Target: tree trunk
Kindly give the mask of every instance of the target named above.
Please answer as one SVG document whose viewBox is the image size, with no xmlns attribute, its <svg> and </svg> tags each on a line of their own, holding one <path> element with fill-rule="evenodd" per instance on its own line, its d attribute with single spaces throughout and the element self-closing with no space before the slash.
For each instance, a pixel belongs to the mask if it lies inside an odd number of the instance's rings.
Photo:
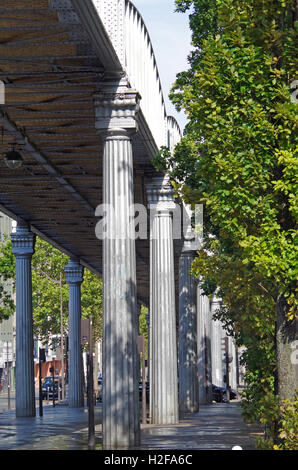
<svg viewBox="0 0 298 470">
<path fill-rule="evenodd" d="M 283 400 L 287 399 L 294 400 L 295 390 L 297 387 L 297 366 L 295 358 L 295 350 L 297 335 L 297 322 L 288 320 L 287 315 L 289 307 L 284 297 L 280 295 L 277 301 L 277 328 L 276 332 L 277 352 L 278 389 L 279 401 L 279 408 L 281 409 Z"/>
</svg>

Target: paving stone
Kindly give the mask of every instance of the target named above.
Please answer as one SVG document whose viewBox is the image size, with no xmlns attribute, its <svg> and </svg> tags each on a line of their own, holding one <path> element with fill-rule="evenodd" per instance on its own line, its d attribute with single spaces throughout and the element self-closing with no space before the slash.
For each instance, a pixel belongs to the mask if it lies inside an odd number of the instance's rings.
<svg viewBox="0 0 298 470">
<path fill-rule="evenodd" d="M 201 405 L 199 413 L 181 415 L 179 425 L 160 426 L 154 425 L 142 425 L 141 440 L 141 449 L 179 450 L 229 450 L 238 445 L 245 450 L 254 450 L 254 438 L 262 433 L 260 426 L 244 423 L 241 417 L 241 409 L 237 403 L 225 404 Z M 88 450 L 88 412 L 87 408 L 75 409 L 57 405 L 56 407 L 44 406 L 43 417 L 39 417 L 37 407 L 37 416 L 33 418 L 16 418 L 15 411 L 5 411 L 0 417 L 0 451 L 7 450 Z M 95 410 L 95 419 L 96 449 L 101 450 L 101 405 L 96 405 Z"/>
</svg>

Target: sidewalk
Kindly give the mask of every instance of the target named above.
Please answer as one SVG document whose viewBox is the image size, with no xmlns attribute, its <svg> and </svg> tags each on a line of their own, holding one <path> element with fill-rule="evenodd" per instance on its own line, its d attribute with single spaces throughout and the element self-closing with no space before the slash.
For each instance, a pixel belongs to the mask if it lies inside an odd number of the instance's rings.
<svg viewBox="0 0 298 470">
<path fill-rule="evenodd" d="M 214 404 L 201 406 L 200 412 L 182 417 L 179 424 L 170 426 L 142 425 L 140 449 L 181 450 L 230 450 L 236 445 L 240 446 L 245 450 L 254 450 L 254 438 L 262 431 L 258 426 L 245 424 L 241 417 L 241 410 L 237 403 L 225 404 Z M 44 417 L 39 417 L 37 407 L 37 416 L 33 418 L 16 418 L 14 410 L 0 414 L 0 451 L 7 450 L 88 450 L 88 409 L 71 409 L 64 405 L 58 405 L 54 408 L 50 406 L 44 406 Z M 101 405 L 97 405 L 95 409 L 96 439 L 96 450 L 101 450 Z"/>
<path fill-rule="evenodd" d="M 261 435 L 262 431 L 261 426 L 244 423 L 241 416 L 241 410 L 239 403 L 231 402 L 230 404 L 220 403 L 214 403 L 211 405 L 201 405 L 199 413 L 187 414 L 181 417 L 179 425 L 173 426 L 160 426 L 146 425 L 142 431 L 142 448 L 147 449 L 157 449 L 172 450 L 176 449 L 219 450 L 230 450 L 235 446 L 240 446 L 244 450 L 255 450 L 254 441 L 257 435 Z"/>
</svg>

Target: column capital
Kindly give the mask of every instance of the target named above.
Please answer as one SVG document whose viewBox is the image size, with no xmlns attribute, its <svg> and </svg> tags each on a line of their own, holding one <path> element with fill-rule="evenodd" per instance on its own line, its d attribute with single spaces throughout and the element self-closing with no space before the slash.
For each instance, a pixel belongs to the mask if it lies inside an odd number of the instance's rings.
<svg viewBox="0 0 298 470">
<path fill-rule="evenodd" d="M 68 264 L 66 267 L 65 265 L 66 282 L 70 284 L 78 284 L 82 283 L 83 279 L 83 273 L 84 269 L 82 265 L 80 264 L 78 260 L 74 259 L 70 259 Z"/>
<path fill-rule="evenodd" d="M 196 238 L 188 240 L 186 239 L 185 238 L 181 249 L 180 257 L 185 256 L 192 257 L 194 258 L 198 249 L 198 245 L 196 239 L 194 239 Z"/>
<path fill-rule="evenodd" d="M 141 98 L 137 90 L 128 87 L 126 79 L 123 79 L 119 81 L 110 81 L 102 82 L 101 87 L 101 91 L 95 93 L 93 97 L 95 109 L 95 128 L 106 138 L 129 138 L 129 134 L 137 132 L 138 128 L 138 120 L 137 120 L 140 102 Z"/>
<path fill-rule="evenodd" d="M 216 292 L 212 295 L 211 306 L 214 308 L 216 305 L 218 309 L 221 305 L 222 303 L 222 299 L 220 296 L 219 298 Z"/>
<path fill-rule="evenodd" d="M 147 195 L 148 204 L 150 209 L 154 209 L 157 211 L 166 211 L 173 210 L 177 207 L 174 201 L 174 189 L 171 184 L 169 175 L 162 176 L 153 178 L 151 182 L 146 185 Z"/>
<path fill-rule="evenodd" d="M 11 233 L 12 248 L 13 246 L 12 253 L 16 256 L 30 257 L 33 255 L 34 251 L 36 236 L 30 230 L 28 226 L 22 225 L 17 225 L 16 232 Z"/>
<path fill-rule="evenodd" d="M 195 256 L 196 251 L 198 251 L 200 247 L 193 228 L 191 219 L 194 213 L 190 205 L 183 203 L 182 207 L 183 211 L 184 232 L 184 236 L 183 243 L 181 250 L 181 256 L 186 255 L 191 256 Z"/>
<path fill-rule="evenodd" d="M 184 237 L 183 243 L 181 248 L 180 257 L 185 256 L 191 257 L 195 258 L 196 254 L 200 248 L 198 242 L 196 238 L 189 239 L 185 239 Z"/>
</svg>

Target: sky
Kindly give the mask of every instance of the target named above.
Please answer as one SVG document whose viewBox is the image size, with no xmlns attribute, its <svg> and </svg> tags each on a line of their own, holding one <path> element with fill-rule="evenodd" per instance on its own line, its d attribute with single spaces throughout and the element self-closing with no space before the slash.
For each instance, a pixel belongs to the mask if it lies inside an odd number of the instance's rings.
<svg viewBox="0 0 298 470">
<path fill-rule="evenodd" d="M 150 36 L 156 58 L 168 115 L 175 117 L 179 124 L 182 131 L 186 123 L 186 118 L 183 112 L 178 113 L 168 97 L 172 85 L 175 81 L 177 73 L 181 72 L 188 69 L 187 57 L 191 49 L 191 35 L 188 22 L 188 13 L 175 13 L 175 0 L 131 0 L 139 11 L 143 18 Z"/>
</svg>

